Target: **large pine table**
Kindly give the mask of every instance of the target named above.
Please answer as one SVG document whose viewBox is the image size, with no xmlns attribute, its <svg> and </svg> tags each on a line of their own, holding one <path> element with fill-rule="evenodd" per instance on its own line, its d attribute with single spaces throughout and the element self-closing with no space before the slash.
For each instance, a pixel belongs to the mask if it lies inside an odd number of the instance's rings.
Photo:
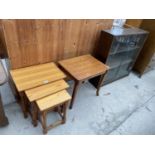
<svg viewBox="0 0 155 155">
<path fill-rule="evenodd" d="M 97 76 L 100 76 L 100 81 L 97 87 L 97 91 L 96 93 L 97 97 L 99 95 L 99 91 L 103 80 L 105 75 L 109 68 L 109 67 L 98 60 L 92 56 L 90 55 L 84 55 L 82 56 L 76 57 L 60 61 L 59 62 L 60 67 L 73 79 L 75 83 L 73 91 L 71 103 L 70 106 L 70 110 L 73 106 L 73 105 L 77 91 L 81 83 L 88 79 L 90 79 Z"/>
</svg>

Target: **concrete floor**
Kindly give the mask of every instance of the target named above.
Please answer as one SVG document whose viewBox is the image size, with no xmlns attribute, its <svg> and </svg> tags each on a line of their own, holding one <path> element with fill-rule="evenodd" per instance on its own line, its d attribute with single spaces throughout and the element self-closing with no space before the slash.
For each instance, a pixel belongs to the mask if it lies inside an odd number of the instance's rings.
<svg viewBox="0 0 155 155">
<path fill-rule="evenodd" d="M 67 124 L 59 126 L 49 131 L 48 134 L 97 134 L 155 134 L 155 74 L 155 70 L 145 74 L 141 79 L 132 73 L 129 76 L 107 85 L 101 88 L 100 95 L 99 97 L 95 96 L 95 88 L 88 82 L 82 85 L 78 93 L 75 104 L 72 110 L 68 110 Z M 22 115 L 21 111 L 19 107 L 16 103 L 14 103 L 7 105 L 5 107 L 6 114 L 8 117 L 10 124 L 9 126 L 0 129 L 0 134 L 42 134 L 42 129 L 40 124 L 35 128 L 32 126 L 30 116 L 28 119 L 24 119 Z M 50 121 L 58 117 L 56 114 L 50 114 L 49 117 Z M 71 87 L 69 90 L 70 93 L 72 88 L 72 83 L 70 83 Z"/>
</svg>

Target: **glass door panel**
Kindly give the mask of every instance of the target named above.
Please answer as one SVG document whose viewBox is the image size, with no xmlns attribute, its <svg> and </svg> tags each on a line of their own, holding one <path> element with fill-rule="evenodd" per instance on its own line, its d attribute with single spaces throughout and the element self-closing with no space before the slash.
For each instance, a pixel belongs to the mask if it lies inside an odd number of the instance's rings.
<svg viewBox="0 0 155 155">
<path fill-rule="evenodd" d="M 120 66 L 119 70 L 117 74 L 117 78 L 119 78 L 129 74 L 130 73 L 130 69 L 131 63 L 126 63 L 128 64 L 125 64 L 121 66 Z"/>
<path fill-rule="evenodd" d="M 131 35 L 129 36 L 124 36 L 114 37 L 112 45 L 110 52 L 110 54 L 114 54 L 128 51 L 132 50 L 139 49 L 141 44 L 139 43 L 144 39 L 141 39 L 140 35 Z"/>
</svg>

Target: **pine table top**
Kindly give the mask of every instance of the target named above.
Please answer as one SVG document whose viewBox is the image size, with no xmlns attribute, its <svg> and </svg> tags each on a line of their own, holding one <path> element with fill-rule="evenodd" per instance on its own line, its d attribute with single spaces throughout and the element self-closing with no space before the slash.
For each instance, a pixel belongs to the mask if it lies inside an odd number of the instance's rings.
<svg viewBox="0 0 155 155">
<path fill-rule="evenodd" d="M 109 67 L 92 56 L 90 55 L 82 55 L 84 56 L 75 57 L 73 58 L 60 61 L 59 60 L 59 65 L 73 77 L 77 80 L 83 80 L 94 77 L 98 75 L 104 74 L 109 68 Z"/>
</svg>

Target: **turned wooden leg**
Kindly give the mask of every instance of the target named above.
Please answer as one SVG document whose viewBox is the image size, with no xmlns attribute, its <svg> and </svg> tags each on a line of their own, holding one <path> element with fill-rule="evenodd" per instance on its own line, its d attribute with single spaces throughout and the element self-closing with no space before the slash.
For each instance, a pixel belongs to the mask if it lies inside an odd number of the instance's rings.
<svg viewBox="0 0 155 155">
<path fill-rule="evenodd" d="M 62 122 L 63 124 L 66 123 L 66 119 L 67 109 L 68 102 L 64 104 L 63 105 L 62 109 L 63 108 L 62 112 L 63 110 L 63 115 Z"/>
<path fill-rule="evenodd" d="M 37 120 L 39 119 L 37 119 L 38 115 L 38 110 L 35 102 L 33 102 L 32 105 L 32 122 L 35 128 L 37 126 L 38 122 Z"/>
<path fill-rule="evenodd" d="M 102 75 L 101 74 L 98 84 L 96 94 L 96 96 L 99 96 L 99 91 L 101 87 L 104 77 L 106 73 Z"/>
<path fill-rule="evenodd" d="M 27 118 L 28 116 L 27 109 L 25 101 L 25 99 L 24 94 L 25 96 L 24 92 L 21 92 L 19 93 L 21 101 L 21 106 L 24 116 L 24 118 Z"/>
<path fill-rule="evenodd" d="M 61 114 L 63 113 L 63 105 L 60 105 L 57 107 L 58 111 L 57 112 Z"/>
<path fill-rule="evenodd" d="M 44 112 L 46 111 L 42 112 L 42 121 L 43 133 L 46 134 L 47 134 L 47 130 L 46 117 L 46 112 Z"/>
<path fill-rule="evenodd" d="M 70 106 L 69 108 L 72 109 L 75 99 L 77 92 L 78 89 L 81 83 L 80 81 L 75 81 L 73 92 L 71 101 Z"/>
</svg>

